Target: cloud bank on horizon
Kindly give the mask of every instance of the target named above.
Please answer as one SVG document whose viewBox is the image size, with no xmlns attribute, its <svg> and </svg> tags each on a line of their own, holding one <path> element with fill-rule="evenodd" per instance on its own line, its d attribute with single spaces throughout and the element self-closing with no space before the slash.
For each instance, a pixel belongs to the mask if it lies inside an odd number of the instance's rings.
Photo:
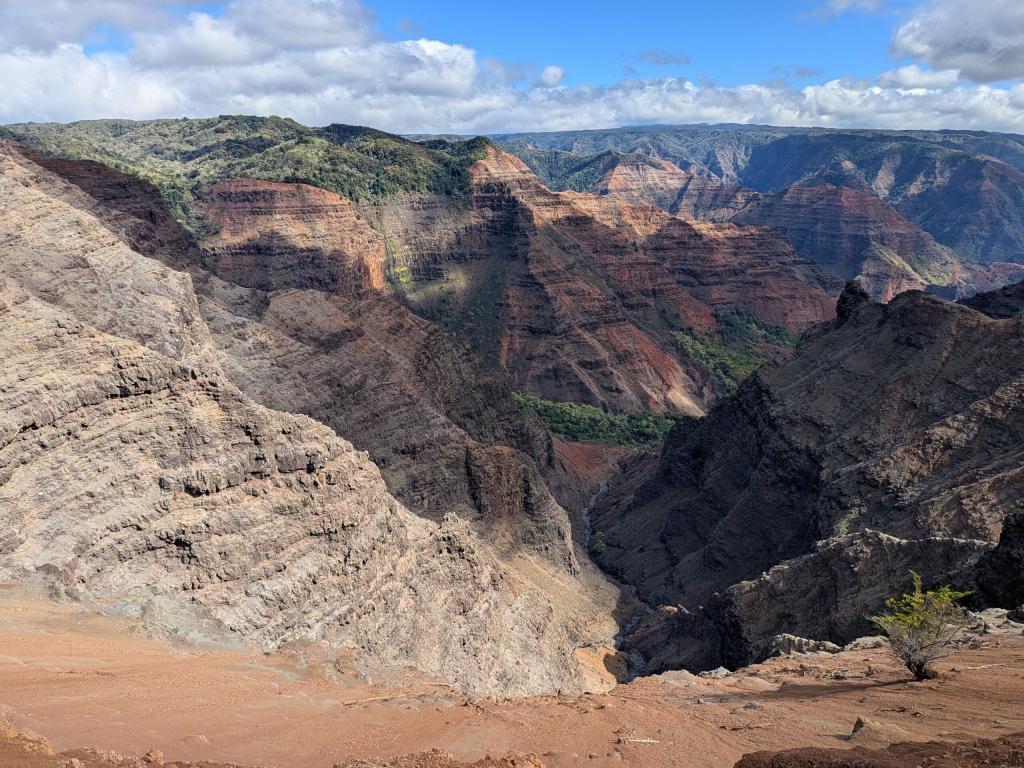
<svg viewBox="0 0 1024 768">
<path fill-rule="evenodd" d="M 964 128 L 1024 132 L 1024 2 L 1013 0 L 927 0 L 893 25 L 892 56 L 912 61 L 870 80 L 835 79 L 797 88 L 782 80 L 725 87 L 683 78 L 626 79 L 603 86 L 566 85 L 563 65 L 546 61 L 536 77 L 524 83 L 507 76 L 513 66 L 485 59 L 468 46 L 423 38 L 391 40 L 381 32 L 371 7 L 360 0 L 230 0 L 215 12 L 193 0 L 0 0 L 0 123 L 119 117 L 139 119 L 236 113 L 285 115 L 313 125 L 337 122 L 368 125 L 399 133 L 484 133 L 592 128 L 657 123 L 735 122 L 801 126 L 904 128 Z M 820 5 L 820 13 L 878 12 L 883 0 L 830 0 Z M 120 49 L 96 49 L 88 44 L 98 29 L 125 39 Z M 646 50 L 637 56 L 650 58 L 668 55 Z"/>
</svg>

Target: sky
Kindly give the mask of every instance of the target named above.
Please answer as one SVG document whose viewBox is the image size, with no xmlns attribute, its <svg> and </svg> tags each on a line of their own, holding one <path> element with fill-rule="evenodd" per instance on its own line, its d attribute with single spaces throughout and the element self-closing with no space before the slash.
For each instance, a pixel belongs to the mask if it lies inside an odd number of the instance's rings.
<svg viewBox="0 0 1024 768">
<path fill-rule="evenodd" d="M 483 133 L 600 128 L 628 125 L 731 122 L 806 126 L 904 128 L 967 128 L 1024 133 L 1024 0 L 614 0 L 519 0 L 515 3 L 467 0 L 0 0 L 0 123 L 113 118 L 201 117 L 236 113 L 288 116 L 310 125 L 358 123 L 400 133 Z"/>
</svg>

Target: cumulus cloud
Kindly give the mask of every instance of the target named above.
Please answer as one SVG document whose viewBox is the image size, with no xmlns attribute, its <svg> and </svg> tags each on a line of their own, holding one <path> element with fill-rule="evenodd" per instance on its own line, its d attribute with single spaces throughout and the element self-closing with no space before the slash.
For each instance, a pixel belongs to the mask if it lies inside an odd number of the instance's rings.
<svg viewBox="0 0 1024 768">
<path fill-rule="evenodd" d="M 559 85 L 565 76 L 565 69 L 557 65 L 547 65 L 541 72 L 539 80 L 540 84 L 548 88 L 553 88 Z"/>
<path fill-rule="evenodd" d="M 232 23 L 214 18 L 204 13 L 192 13 L 186 22 L 168 32 L 141 34 L 136 37 L 134 60 L 143 66 L 156 67 L 184 67 L 237 64 L 247 63 L 268 52 L 268 44 L 242 34 Z"/>
<path fill-rule="evenodd" d="M 896 31 L 892 46 L 894 54 L 926 62 L 938 70 L 958 70 L 964 78 L 983 83 L 1024 78 L 1024 2 L 1017 0 L 934 0 L 921 8 Z"/>
<path fill-rule="evenodd" d="M 170 82 L 139 72 L 122 56 L 87 56 L 80 47 L 66 44 L 51 51 L 41 52 L 22 49 L 0 53 L 0 79 L 5 84 L 0 93 L 0 122 L 11 122 L 16 120 L 59 121 L 104 116 L 117 116 L 140 119 L 158 116 L 181 115 L 188 98 Z"/>
<path fill-rule="evenodd" d="M 155 29 L 170 22 L 170 10 L 197 5 L 198 0 L 85 0 L 0 0 L 0 49 L 52 50 L 61 44 L 80 43 L 98 24 L 105 23 L 132 30 Z"/>
<path fill-rule="evenodd" d="M 149 118 L 243 113 L 288 115 L 308 124 L 355 123 L 406 133 L 448 132 L 469 133 L 587 128 L 646 123 L 749 122 L 807 126 L 919 128 L 963 127 L 1024 132 L 1024 86 L 996 87 L 957 80 L 965 65 L 945 65 L 938 55 L 885 73 L 876 82 L 837 80 L 797 88 L 782 80 L 727 88 L 683 78 L 629 79 L 601 87 L 564 85 L 565 70 L 554 63 L 538 71 L 536 66 L 483 59 L 469 47 L 431 39 L 389 40 L 382 35 L 369 9 L 357 0 L 231 0 L 218 15 L 181 0 L 75 0 L 80 19 L 44 29 L 38 21 L 71 0 L 0 1 L 0 122 L 108 117 Z M 133 43 L 122 53 L 87 53 L 82 43 L 98 23 L 115 24 Z M 648 52 L 647 61 L 666 61 L 675 54 Z M 937 2 L 917 14 L 936 12 Z"/>
<path fill-rule="evenodd" d="M 944 70 L 936 71 L 928 69 L 924 69 L 917 65 L 908 65 L 882 74 L 879 78 L 880 85 L 901 88 L 946 88 L 954 85 L 959 81 L 960 77 L 957 70 Z"/>
</svg>

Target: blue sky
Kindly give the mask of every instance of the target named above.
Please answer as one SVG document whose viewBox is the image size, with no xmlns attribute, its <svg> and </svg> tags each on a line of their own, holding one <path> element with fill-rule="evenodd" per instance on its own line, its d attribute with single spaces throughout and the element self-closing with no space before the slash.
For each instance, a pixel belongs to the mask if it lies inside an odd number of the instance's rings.
<svg viewBox="0 0 1024 768">
<path fill-rule="evenodd" d="M 565 69 L 565 85 L 609 85 L 625 78 L 688 77 L 730 86 L 785 77 L 797 83 L 846 77 L 872 78 L 906 60 L 887 51 L 894 26 L 913 5 L 891 1 L 885 8 L 855 3 L 842 12 L 810 0 L 691 2 L 648 0 L 627 14 L 619 0 L 566 1 L 524 0 L 511 4 L 457 0 L 369 0 L 364 4 L 376 14 L 382 33 L 392 40 L 426 37 L 471 47 L 484 57 L 514 64 L 543 66 L 554 62 Z M 132 46 L 129 34 L 108 22 L 94 26 L 85 47 L 88 52 L 128 52 Z M 226 3 L 208 2 L 174 7 L 171 14 L 181 17 L 196 11 L 222 17 Z"/>
<path fill-rule="evenodd" d="M 406 133 L 581 129 L 657 123 L 741 122 L 838 127 L 967 128 L 1024 132 L 1024 0 L 842 0 L 702 1 L 519 0 L 515 3 L 397 0 L 0 0 L 0 122 L 100 118 L 198 117 L 229 113 L 286 115 L 309 124 L 352 123 Z"/>
<path fill-rule="evenodd" d="M 388 33 L 398 39 L 409 31 L 473 47 L 484 56 L 512 62 L 531 60 L 539 64 L 556 63 L 566 68 L 566 85 L 609 85 L 625 77 L 625 65 L 637 70 L 633 77 L 659 77 L 667 75 L 709 79 L 725 87 L 765 80 L 802 69 L 815 70 L 815 74 L 793 79 L 805 81 L 843 77 L 873 77 L 893 67 L 894 59 L 887 53 L 899 6 L 889 6 L 885 12 L 865 12 L 855 8 L 843 13 L 829 12 L 827 6 L 802 0 L 755 2 L 748 0 L 691 1 L 648 0 L 631 4 L 615 0 L 580 1 L 522 0 L 514 3 L 396 0 L 370 2 Z M 656 64 L 636 58 L 645 50 L 688 58 L 688 64 Z"/>
</svg>

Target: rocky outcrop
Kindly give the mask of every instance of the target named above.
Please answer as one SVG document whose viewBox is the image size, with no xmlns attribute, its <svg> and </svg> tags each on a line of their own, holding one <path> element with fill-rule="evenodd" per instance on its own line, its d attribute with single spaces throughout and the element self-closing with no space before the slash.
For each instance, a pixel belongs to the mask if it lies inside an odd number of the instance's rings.
<svg viewBox="0 0 1024 768">
<path fill-rule="evenodd" d="M 833 654 L 838 653 L 844 649 L 834 643 L 801 637 L 787 633 L 783 633 L 775 636 L 771 639 L 768 651 L 771 656 L 780 655 L 785 656 L 818 653 L 828 653 Z"/>
<path fill-rule="evenodd" d="M 991 317 L 1001 319 L 1019 317 L 1024 311 L 1024 282 L 1019 282 L 991 291 L 977 294 L 972 297 L 961 300 L 961 303 L 987 315 Z"/>
<path fill-rule="evenodd" d="M 591 515 L 594 527 L 605 532 L 601 563 L 653 603 L 680 604 L 712 625 L 723 629 L 723 644 L 710 652 L 730 660 L 758 657 L 763 643 L 782 632 L 841 642 L 865 630 L 863 615 L 896 587 L 907 567 L 924 568 L 937 581 L 957 579 L 998 538 L 1006 517 L 1024 506 L 1024 372 L 1024 335 L 1015 319 L 999 320 L 918 292 L 905 293 L 886 305 L 874 303 L 854 284 L 840 298 L 835 322 L 805 334 L 792 359 L 763 368 L 698 424 L 680 424 L 669 434 L 657 465 L 613 484 Z"/>
<path fill-rule="evenodd" d="M 199 308 L 190 277 L 134 252 L 99 212 L 96 200 L 5 144 L 0 152 L 0 313 L 0 345 L 7 361 L 0 374 L 0 515 L 5 533 L 0 549 L 0 573 L 7 579 L 42 578 L 64 594 L 112 609 L 141 612 L 162 629 L 183 635 L 243 640 L 270 647 L 298 638 L 317 638 L 356 649 L 372 663 L 407 665 L 450 679 L 466 691 L 518 693 L 581 689 L 584 678 L 572 650 L 580 641 L 578 627 L 569 632 L 565 600 L 556 606 L 540 589 L 498 560 L 469 522 L 452 516 L 438 523 L 414 515 L 392 496 L 371 459 L 309 417 L 267 410 L 239 391 L 220 367 L 221 355 Z"/>
<path fill-rule="evenodd" d="M 713 605 L 712 611 L 727 630 L 723 636 L 724 664 L 738 666 L 767 658 L 775 649 L 776 638 L 784 632 L 842 645 L 876 630 L 867 617 L 880 610 L 890 595 L 910 589 L 910 570 L 919 573 L 929 588 L 951 583 L 964 588 L 973 585 L 973 571 L 980 557 L 992 548 L 990 543 L 969 540 L 933 537 L 911 540 L 899 539 L 870 529 L 818 543 L 813 553 L 777 565 L 758 577 L 730 587 Z"/>
<path fill-rule="evenodd" d="M 706 671 L 723 665 L 734 668 L 761 661 L 780 652 L 822 650 L 836 652 L 844 645 L 875 630 L 867 617 L 882 609 L 886 598 L 910 585 L 910 570 L 920 573 L 928 588 L 950 583 L 962 588 L 973 588 L 977 562 L 993 549 L 990 542 L 937 537 L 909 540 L 867 530 L 816 543 L 812 553 L 777 564 L 756 578 L 735 584 L 691 611 L 681 606 L 662 606 L 637 626 L 625 639 L 624 648 L 643 658 L 643 671 L 650 673 L 675 668 Z"/>
<path fill-rule="evenodd" d="M 1005 516 L 1022 502 L 1021 471 L 1024 416 L 1019 399 L 1024 383 L 1019 355 L 1024 342 L 1017 322 L 991 318 L 918 292 L 905 293 L 886 306 L 871 302 L 859 287 L 850 287 L 839 301 L 837 322 L 806 334 L 793 359 L 761 370 L 695 428 L 676 428 L 669 436 L 658 467 L 639 488 L 613 488 L 598 515 L 609 548 L 604 560 L 629 582 L 644 585 L 651 599 L 696 604 L 737 581 L 752 577 L 776 563 L 808 552 L 817 540 L 870 527 L 901 538 L 952 537 L 995 541 Z"/>
</svg>

